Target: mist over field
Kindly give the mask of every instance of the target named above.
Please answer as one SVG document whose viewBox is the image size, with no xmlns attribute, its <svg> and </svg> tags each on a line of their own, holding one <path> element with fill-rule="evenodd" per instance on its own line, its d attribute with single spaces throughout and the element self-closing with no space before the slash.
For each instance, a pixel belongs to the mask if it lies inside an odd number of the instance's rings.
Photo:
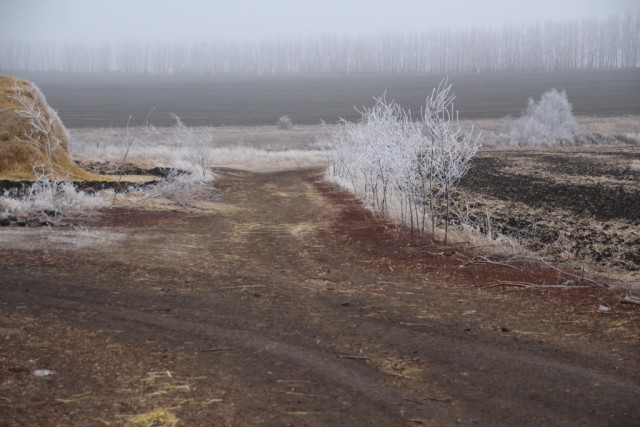
<svg viewBox="0 0 640 427">
<path fill-rule="evenodd" d="M 0 70 L 84 72 L 250 74 L 255 75 L 283 74 L 442 73 L 472 73 L 494 71 L 543 71 L 636 68 L 640 60 L 640 6 L 632 0 L 510 2 L 505 0 L 448 2 L 408 0 L 367 2 L 359 0 L 344 2 L 333 0 L 314 3 L 302 3 L 289 0 L 247 1 L 238 4 L 221 1 L 114 1 L 108 2 L 67 0 L 52 2 L 5 0 L 0 6 Z"/>
<path fill-rule="evenodd" d="M 351 0 L 347 2 L 339 0 L 324 0 L 320 2 L 301 2 L 294 0 L 244 0 L 238 3 L 224 0 L 139 0 L 134 2 L 123 0 L 102 1 L 98 0 L 58 0 L 54 2 L 45 2 L 38 0 L 4 0 L 0 5 L 0 38 L 36 41 L 50 40 L 95 43 L 138 40 L 148 41 L 203 40 L 253 40 L 299 38 L 329 35 L 362 37 L 386 33 L 418 33 L 428 30 L 484 28 L 500 29 L 504 24 L 517 25 L 530 22 L 579 21 L 592 18 L 605 19 L 612 15 L 638 12 L 640 6 L 633 0 L 542 0 L 536 1 L 526 0 L 515 2 L 508 0 L 450 0 L 446 2 L 434 0 Z"/>
<path fill-rule="evenodd" d="M 0 70 L 60 72 L 108 72 L 158 74 L 179 74 L 186 73 L 260 75 L 370 74 L 461 73 L 536 71 L 628 69 L 640 66 L 640 12 L 612 15 L 606 18 L 573 19 L 515 24 L 510 23 L 498 28 L 482 26 L 453 29 L 437 29 L 426 27 L 417 32 L 397 32 L 357 36 L 349 36 L 329 33 L 321 36 L 286 38 L 267 37 L 256 40 L 233 39 L 157 40 L 133 39 L 124 41 L 108 40 L 100 42 L 47 40 L 41 41 L 7 38 L 0 40 Z"/>
<path fill-rule="evenodd" d="M 356 108 L 372 105 L 373 97 L 386 94 L 387 99 L 396 101 L 418 116 L 426 97 L 445 75 L 441 74 L 405 75 L 376 75 L 254 76 L 219 76 L 204 74 L 186 74 L 170 75 L 85 73 L 81 74 L 21 72 L 17 74 L 37 83 L 68 127 L 124 127 L 132 115 L 132 124 L 140 124 L 153 108 L 149 120 L 156 125 L 169 126 L 174 124 L 168 113 L 176 113 L 190 126 L 215 125 L 274 125 L 280 116 L 289 115 L 295 125 L 307 124 L 334 123 L 340 118 L 356 120 L 360 117 Z M 448 76 L 456 94 L 455 107 L 463 119 L 516 117 L 525 109 L 528 97 L 536 98 L 548 89 L 566 90 L 576 114 L 594 116 L 614 116 L 640 113 L 640 69 L 627 70 L 501 73 L 457 74 Z"/>
</svg>

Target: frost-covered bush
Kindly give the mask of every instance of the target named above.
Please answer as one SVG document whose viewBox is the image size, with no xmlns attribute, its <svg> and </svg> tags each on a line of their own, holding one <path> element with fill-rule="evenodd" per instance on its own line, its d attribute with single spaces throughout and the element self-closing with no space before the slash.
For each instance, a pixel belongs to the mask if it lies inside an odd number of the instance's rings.
<svg viewBox="0 0 640 427">
<path fill-rule="evenodd" d="M 536 102 L 533 98 L 529 99 L 526 111 L 517 119 L 507 119 L 502 133 L 522 145 L 537 145 L 555 143 L 571 140 L 578 134 L 579 126 L 572 113 L 572 106 L 568 99 L 565 91 L 559 91 L 553 89 L 542 94 L 540 100 Z"/>
<path fill-rule="evenodd" d="M 410 113 L 394 102 L 387 102 L 384 97 L 378 98 L 372 108 L 363 108 L 361 121 L 357 123 L 342 121 L 340 126 L 332 133 L 331 142 L 335 155 L 329 178 L 353 191 L 373 210 L 394 217 L 414 230 L 424 233 L 429 223 L 433 234 L 437 225 L 444 225 L 446 243 L 450 209 L 450 192 L 468 170 L 471 160 L 479 147 L 478 138 L 473 136 L 473 132 L 463 130 L 460 126 L 453 108 L 454 95 L 450 93 L 451 86 L 445 80 L 428 97 L 420 119 L 413 122 Z"/>
<path fill-rule="evenodd" d="M 419 124 L 412 122 L 409 114 L 394 102 L 388 102 L 383 97 L 376 99 L 375 106 L 361 110 L 362 118 L 358 124 L 342 121 L 340 126 L 333 132 L 331 144 L 335 151 L 333 167 L 333 176 L 362 198 L 369 207 L 384 214 L 389 214 L 390 205 L 399 204 L 402 211 L 401 216 L 409 215 L 408 199 L 410 190 L 408 187 L 414 179 L 409 176 L 416 172 L 412 170 L 419 156 L 424 138 Z M 414 208 L 410 214 L 415 214 Z"/>
<path fill-rule="evenodd" d="M 293 126 L 292 121 L 289 117 L 285 115 L 279 118 L 277 124 L 278 129 L 287 130 L 292 129 Z"/>
<path fill-rule="evenodd" d="M 159 197 L 171 200 L 180 205 L 187 205 L 214 192 L 213 188 L 209 182 L 201 179 L 198 177 L 186 172 L 182 172 L 175 170 L 168 175 L 165 180 L 161 181 L 149 187 L 144 190 L 144 195 L 148 197 Z"/>
<path fill-rule="evenodd" d="M 186 126 L 177 115 L 171 113 L 171 116 L 176 122 L 173 129 L 173 138 L 176 143 L 177 147 L 173 154 L 169 168 L 187 172 L 192 176 L 194 180 L 205 181 L 209 181 L 213 179 L 213 175 L 210 169 L 211 157 L 211 146 L 214 141 L 213 132 L 207 127 L 204 132 L 197 132 L 193 129 Z"/>
<path fill-rule="evenodd" d="M 176 146 L 168 163 L 163 165 L 168 171 L 166 179 L 144 190 L 145 196 L 166 198 L 181 204 L 187 204 L 208 194 L 213 191 L 210 183 L 214 178 L 211 168 L 211 147 L 214 137 L 208 132 L 196 132 L 184 124 L 176 114 L 170 114 L 176 123 L 173 129 L 172 139 Z"/>
<path fill-rule="evenodd" d="M 24 195 L 18 196 L 5 192 L 0 198 L 0 217 L 14 216 L 18 218 L 29 219 L 38 218 L 52 222 L 55 218 L 92 215 L 96 210 L 110 205 L 110 199 L 113 195 L 113 190 L 106 190 L 93 194 L 89 194 L 77 188 L 73 183 L 64 181 L 58 182 L 47 180 L 35 182 Z"/>
</svg>

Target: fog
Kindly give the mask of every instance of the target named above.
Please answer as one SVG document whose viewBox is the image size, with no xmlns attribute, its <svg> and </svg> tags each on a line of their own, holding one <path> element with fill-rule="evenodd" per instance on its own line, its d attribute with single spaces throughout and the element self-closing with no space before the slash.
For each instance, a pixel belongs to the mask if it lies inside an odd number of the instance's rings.
<svg viewBox="0 0 640 427">
<path fill-rule="evenodd" d="M 290 0 L 213 0 L 59 0 L 53 1 L 31 0 L 0 0 L 0 40 L 75 42 L 115 42 L 127 40 L 149 41 L 188 40 L 249 40 L 320 36 L 325 35 L 369 36 L 384 33 L 418 33 L 424 30 L 498 27 L 504 24 L 538 21 L 577 20 L 588 18 L 605 18 L 609 15 L 640 11 L 638 0 L 527 0 L 523 1 L 503 0 L 337 0 L 312 1 Z"/>
</svg>

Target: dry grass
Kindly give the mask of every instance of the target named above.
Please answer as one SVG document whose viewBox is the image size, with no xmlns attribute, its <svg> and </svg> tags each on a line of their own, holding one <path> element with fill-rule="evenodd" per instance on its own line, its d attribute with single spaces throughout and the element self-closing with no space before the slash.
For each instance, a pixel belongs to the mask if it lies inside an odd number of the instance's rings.
<svg viewBox="0 0 640 427">
<path fill-rule="evenodd" d="M 575 116 L 584 133 L 596 133 L 614 135 L 623 135 L 629 133 L 640 133 L 640 116 L 630 115 L 626 116 L 612 117 Z M 505 121 L 504 117 L 497 119 L 460 120 L 460 124 L 465 128 L 469 128 L 473 125 L 475 130 L 485 133 L 498 134 L 502 131 Z"/>
<path fill-rule="evenodd" d="M 329 132 L 327 127 L 320 125 L 297 126 L 290 130 L 280 130 L 273 126 L 232 126 L 210 127 L 190 127 L 196 135 L 204 135 L 213 133 L 211 140 L 211 148 L 228 148 L 247 147 L 269 151 L 294 150 L 302 150 L 315 149 L 322 145 L 322 141 L 328 138 Z M 126 128 L 71 128 L 70 132 L 72 146 L 87 152 L 94 148 L 99 149 L 104 145 L 112 145 L 126 136 Z M 157 133 L 146 138 L 144 142 L 151 146 L 165 145 L 170 141 L 172 145 L 178 144 L 173 138 L 173 127 L 163 128 L 157 127 Z M 136 129 L 130 129 L 130 133 L 136 133 Z"/>
<path fill-rule="evenodd" d="M 577 117 L 579 123 L 587 133 L 596 133 L 614 135 L 636 134 L 640 133 L 640 116 L 627 115 L 629 116 L 613 117 L 604 119 L 599 117 Z"/>
<path fill-rule="evenodd" d="M 55 111 L 49 107 L 43 94 L 35 85 L 24 80 L 19 80 L 9 76 L 0 76 L 0 178 L 7 179 L 33 179 L 37 176 L 34 172 L 34 165 L 48 166 L 49 159 L 44 148 L 52 139 L 61 144 L 52 154 L 53 172 L 61 179 L 74 180 L 109 180 L 89 173 L 79 168 L 74 162 L 69 152 L 69 141 L 67 131 Z M 25 107 L 14 97 L 18 96 L 25 102 L 32 104 L 44 123 L 51 123 L 49 131 L 45 132 L 34 128 L 32 121 L 28 117 L 23 117 L 20 113 Z"/>
<path fill-rule="evenodd" d="M 581 134 L 588 135 L 592 135 L 596 134 L 600 135 L 613 136 L 631 143 L 640 144 L 640 116 L 628 115 L 629 116 L 609 117 L 575 116 L 580 128 Z M 463 128 L 469 129 L 473 126 L 474 130 L 481 132 L 481 141 L 484 147 L 500 148 L 502 146 L 507 146 L 511 149 L 514 144 L 509 141 L 507 137 L 501 135 L 505 124 L 505 118 L 493 119 L 461 120 L 460 123 Z"/>
<path fill-rule="evenodd" d="M 173 413 L 166 409 L 163 408 L 159 408 L 148 412 L 131 417 L 128 422 L 135 425 L 147 427 L 172 427 L 176 425 L 179 420 Z"/>
</svg>

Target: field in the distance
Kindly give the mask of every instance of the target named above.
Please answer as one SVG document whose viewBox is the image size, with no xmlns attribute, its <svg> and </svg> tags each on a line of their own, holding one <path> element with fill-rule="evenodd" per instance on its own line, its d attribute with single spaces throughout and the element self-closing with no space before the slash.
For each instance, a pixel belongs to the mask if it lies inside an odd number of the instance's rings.
<svg viewBox="0 0 640 427">
<path fill-rule="evenodd" d="M 21 77 L 32 80 L 42 88 L 50 104 L 57 110 L 67 127 L 123 127 L 132 115 L 132 124 L 139 124 L 155 106 L 149 120 L 156 125 L 171 125 L 170 113 L 178 114 L 189 126 L 212 125 L 271 125 L 282 115 L 289 115 L 295 124 L 335 123 L 339 117 L 355 121 L 359 116 L 354 107 L 371 106 L 373 97 L 385 95 L 418 115 L 427 96 L 444 76 L 438 75 L 348 75 L 326 76 L 242 76 L 174 75 L 77 74 L 20 73 Z M 543 92 L 553 88 L 566 91 L 577 115 L 606 116 L 640 115 L 640 70 L 599 72 L 495 73 L 450 75 L 449 80 L 457 97 L 455 104 L 462 118 L 496 118 L 508 115 L 517 116 L 525 108 L 528 97 L 538 98 Z"/>
</svg>

